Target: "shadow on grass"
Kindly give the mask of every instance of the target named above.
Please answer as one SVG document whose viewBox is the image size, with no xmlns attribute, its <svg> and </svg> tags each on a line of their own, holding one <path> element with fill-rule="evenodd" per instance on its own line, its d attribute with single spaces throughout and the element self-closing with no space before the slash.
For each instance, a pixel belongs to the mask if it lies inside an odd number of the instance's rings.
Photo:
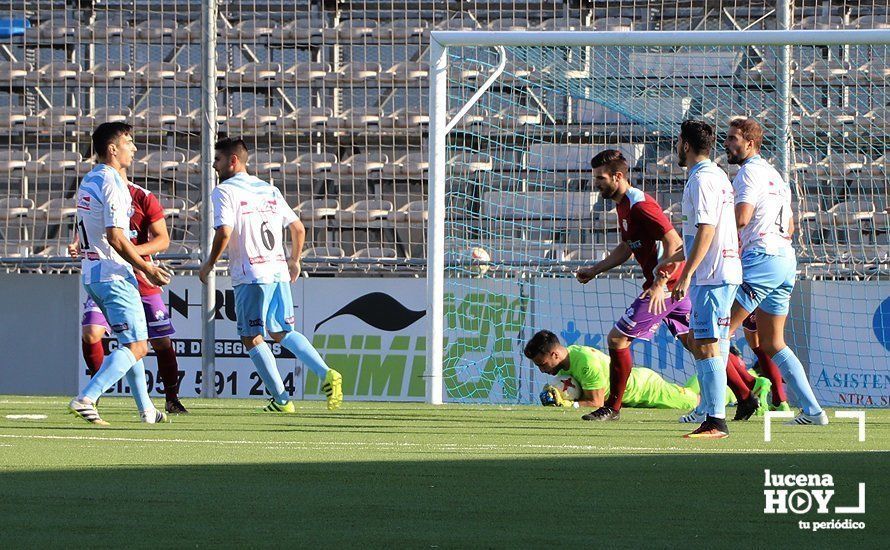
<svg viewBox="0 0 890 550">
<path fill-rule="evenodd" d="M 887 453 L 846 453 L 842 454 L 758 455 L 671 455 L 477 460 L 254 464 L 92 469 L 0 473 L 0 548 L 83 545 L 140 547 L 299 546 L 524 547 L 529 545 L 632 547 L 720 546 L 783 547 L 792 544 L 856 544 L 858 549 L 886 545 L 888 509 Z M 854 506 L 858 481 L 867 483 L 867 515 L 847 516 L 866 523 L 865 531 L 801 532 L 798 520 L 828 520 L 835 516 L 764 515 L 763 468 L 776 473 L 831 473 L 837 490 L 832 505 Z"/>
</svg>

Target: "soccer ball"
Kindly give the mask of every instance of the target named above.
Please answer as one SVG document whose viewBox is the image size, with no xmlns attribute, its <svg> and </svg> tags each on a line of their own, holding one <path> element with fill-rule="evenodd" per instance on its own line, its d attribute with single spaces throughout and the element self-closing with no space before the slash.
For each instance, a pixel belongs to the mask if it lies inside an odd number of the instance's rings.
<svg viewBox="0 0 890 550">
<path fill-rule="evenodd" d="M 572 376 L 564 375 L 552 377 L 549 384 L 557 388 L 565 398 L 575 401 L 581 396 L 581 389 L 579 384 Z"/>
<path fill-rule="evenodd" d="M 473 247 L 467 252 L 466 257 L 467 269 L 472 273 L 473 277 L 482 277 L 489 271 L 490 267 L 491 258 L 488 252 L 484 249 L 480 247 Z"/>
</svg>

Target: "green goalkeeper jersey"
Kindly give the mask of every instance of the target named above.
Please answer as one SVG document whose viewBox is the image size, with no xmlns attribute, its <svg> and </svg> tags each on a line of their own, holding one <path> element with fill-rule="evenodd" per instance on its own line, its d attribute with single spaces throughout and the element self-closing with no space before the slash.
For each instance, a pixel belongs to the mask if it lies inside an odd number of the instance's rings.
<svg viewBox="0 0 890 550">
<path fill-rule="evenodd" d="M 580 385 L 583 390 L 595 390 L 604 389 L 606 398 L 610 392 L 610 357 L 594 348 L 577 345 L 567 346 L 569 357 L 570 367 L 568 372 Z M 633 368 L 629 376 L 623 400 L 627 405 L 653 402 L 665 381 L 658 374 L 648 369 Z"/>
</svg>

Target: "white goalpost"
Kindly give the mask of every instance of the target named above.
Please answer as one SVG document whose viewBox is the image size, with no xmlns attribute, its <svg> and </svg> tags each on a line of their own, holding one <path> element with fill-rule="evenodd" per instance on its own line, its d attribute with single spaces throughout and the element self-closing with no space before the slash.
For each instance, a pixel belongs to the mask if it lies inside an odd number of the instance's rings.
<svg viewBox="0 0 890 550">
<path fill-rule="evenodd" d="M 544 380 L 520 353 L 525 340 L 538 330 L 548 328 L 568 341 L 605 348 L 604 336 L 638 291 L 639 272 L 630 265 L 583 287 L 571 277 L 575 268 L 600 258 L 618 242 L 614 205 L 603 201 L 590 183 L 590 157 L 602 148 L 620 149 L 630 161 L 631 183 L 654 196 L 680 229 L 677 208 L 686 176 L 671 159 L 673 140 L 683 119 L 708 120 L 719 133 L 714 158 L 732 177 L 734 167 L 719 157 L 728 121 L 735 116 L 755 116 L 765 128 L 764 154 L 791 183 L 798 209 L 795 241 L 803 280 L 861 281 L 864 285 L 848 303 L 852 311 L 863 295 L 884 293 L 888 282 L 887 231 L 887 145 L 890 141 L 888 72 L 890 30 L 768 30 L 758 31 L 548 32 L 431 32 L 430 37 L 429 126 L 427 402 L 530 403 Z M 823 345 L 845 347 L 844 337 L 816 345 L 811 328 L 829 308 L 835 287 L 801 283 L 789 321 L 789 342 L 809 360 L 811 378 L 821 369 L 839 369 L 838 360 L 806 355 Z M 635 358 L 680 383 L 692 370 L 691 360 L 661 331 Z M 853 370 L 874 374 L 887 369 L 879 353 L 860 346 Z"/>
</svg>

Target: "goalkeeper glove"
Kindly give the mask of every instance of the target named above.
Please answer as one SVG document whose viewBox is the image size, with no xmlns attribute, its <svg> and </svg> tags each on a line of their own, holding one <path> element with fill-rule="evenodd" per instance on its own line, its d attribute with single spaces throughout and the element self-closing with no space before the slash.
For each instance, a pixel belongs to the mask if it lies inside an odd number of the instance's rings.
<svg viewBox="0 0 890 550">
<path fill-rule="evenodd" d="M 564 397 L 558 388 L 548 384 L 544 386 L 544 388 L 539 397 L 543 406 L 570 407 L 575 406 L 575 402 Z"/>
</svg>

